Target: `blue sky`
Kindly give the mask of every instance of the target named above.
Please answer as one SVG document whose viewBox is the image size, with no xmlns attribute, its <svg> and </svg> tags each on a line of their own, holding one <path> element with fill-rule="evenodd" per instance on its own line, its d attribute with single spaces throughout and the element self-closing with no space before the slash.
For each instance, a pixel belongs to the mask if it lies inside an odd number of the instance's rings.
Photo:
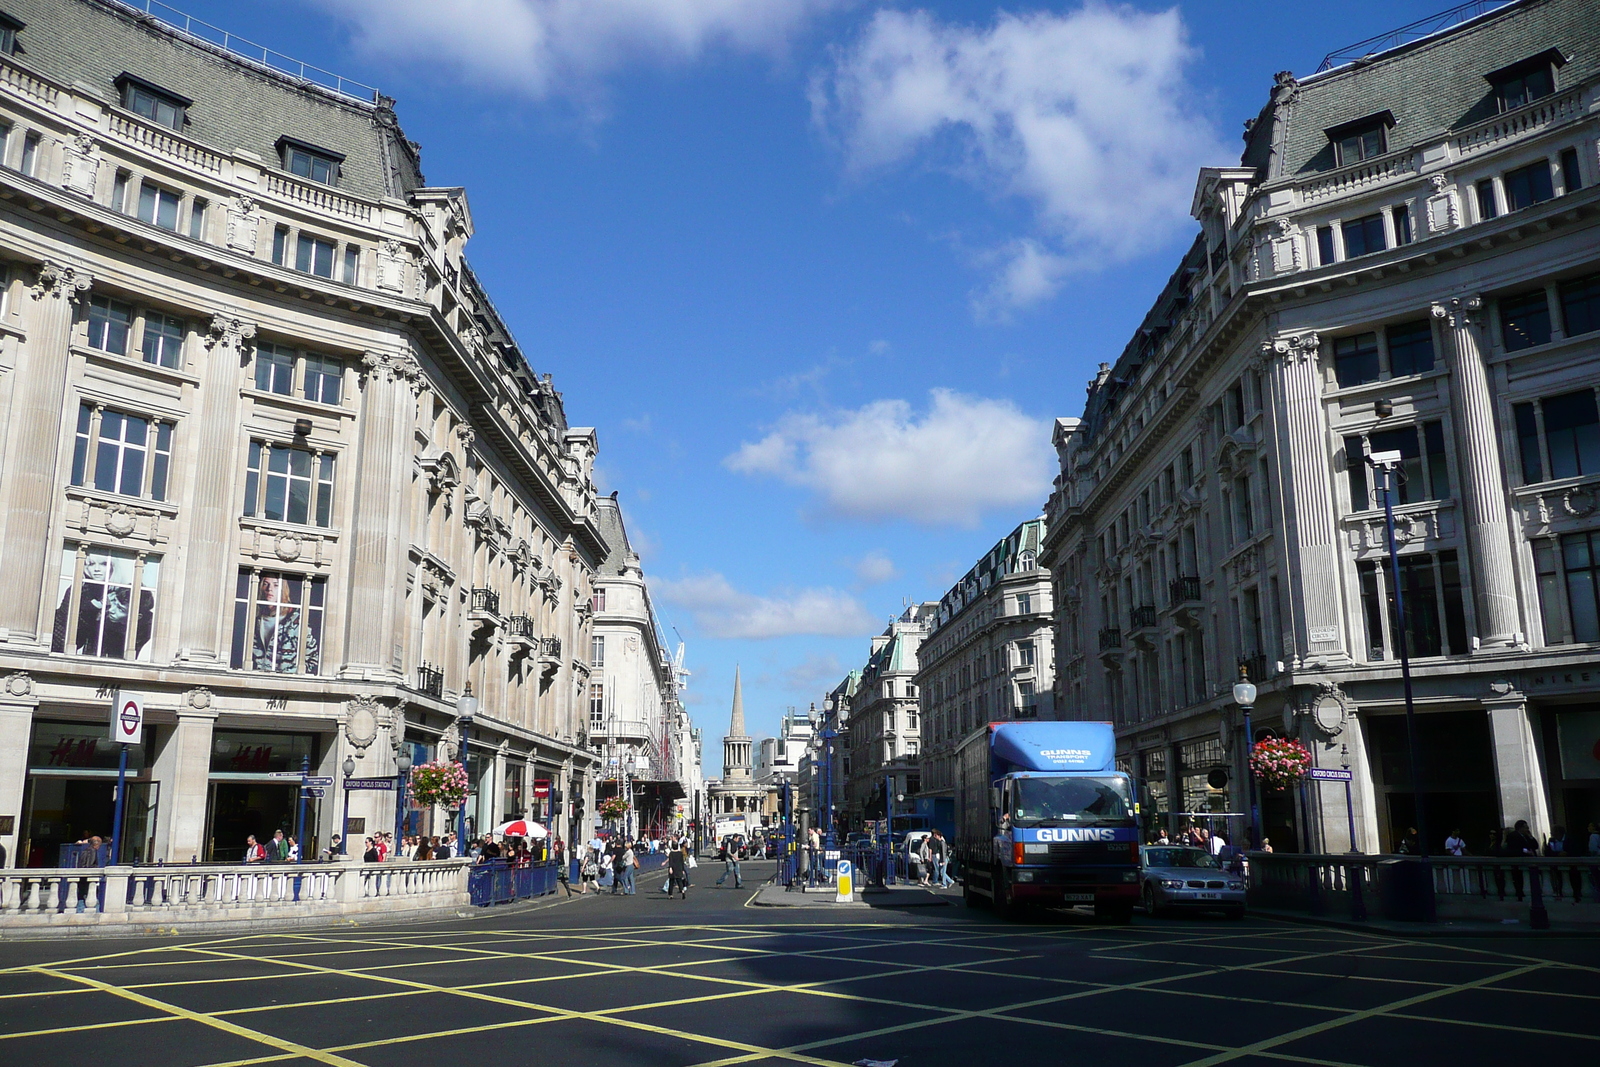
<svg viewBox="0 0 1600 1067">
<path fill-rule="evenodd" d="M 189 0 L 188 12 L 280 51 L 379 87 L 392 97 L 432 185 L 465 185 L 478 231 L 467 252 L 538 372 L 552 372 L 572 424 L 599 428 L 601 489 L 619 491 L 665 622 L 687 640 L 691 709 L 706 735 L 707 773 L 717 773 L 735 663 L 742 664 L 751 732 L 772 733 L 785 706 L 803 707 L 865 657 L 868 638 L 910 599 L 934 599 L 999 537 L 1040 510 L 1051 477 L 1050 420 L 1080 413 L 1086 381 L 1099 361 L 1114 359 L 1195 231 L 1187 216 L 1197 166 L 1236 164 L 1243 120 L 1258 113 L 1277 70 L 1311 73 L 1325 53 L 1437 11 L 1444 0 L 1283 4 L 1243 0 L 1157 5 L 886 3 L 877 0 L 290 0 L 247 5 Z"/>
</svg>

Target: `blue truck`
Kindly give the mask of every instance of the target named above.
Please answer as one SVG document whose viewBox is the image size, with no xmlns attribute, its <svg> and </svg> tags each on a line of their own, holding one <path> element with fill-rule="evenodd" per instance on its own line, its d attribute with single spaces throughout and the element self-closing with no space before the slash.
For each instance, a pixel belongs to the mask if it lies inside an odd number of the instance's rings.
<svg viewBox="0 0 1600 1067">
<path fill-rule="evenodd" d="M 1139 895 L 1139 827 L 1134 785 L 1129 775 L 1116 769 L 1114 726 L 1101 722 L 993 722 L 969 736 L 957 751 L 955 852 L 965 871 L 964 892 L 969 906 L 987 899 L 1000 914 L 1018 918 L 1026 907 L 1069 907 L 1092 905 L 1097 918 L 1128 923 Z"/>
</svg>

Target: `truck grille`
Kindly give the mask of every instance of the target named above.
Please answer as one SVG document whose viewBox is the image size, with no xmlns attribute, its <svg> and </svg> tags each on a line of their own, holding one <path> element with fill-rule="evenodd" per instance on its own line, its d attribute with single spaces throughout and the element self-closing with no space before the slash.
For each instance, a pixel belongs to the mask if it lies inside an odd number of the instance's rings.
<svg viewBox="0 0 1600 1067">
<path fill-rule="evenodd" d="M 1088 842 L 1086 843 L 1050 843 L 1048 854 L 1052 860 L 1070 859 L 1076 862 L 1089 863 L 1130 863 L 1130 844 L 1115 842 Z"/>
</svg>

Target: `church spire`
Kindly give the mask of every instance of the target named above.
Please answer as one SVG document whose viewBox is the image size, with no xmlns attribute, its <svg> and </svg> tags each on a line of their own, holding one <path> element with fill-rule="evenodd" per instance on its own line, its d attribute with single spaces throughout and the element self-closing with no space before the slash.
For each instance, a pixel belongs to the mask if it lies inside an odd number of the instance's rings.
<svg viewBox="0 0 1600 1067">
<path fill-rule="evenodd" d="M 747 737 L 742 697 L 742 686 L 740 668 L 736 664 L 736 669 L 729 737 L 742 738 Z"/>
</svg>

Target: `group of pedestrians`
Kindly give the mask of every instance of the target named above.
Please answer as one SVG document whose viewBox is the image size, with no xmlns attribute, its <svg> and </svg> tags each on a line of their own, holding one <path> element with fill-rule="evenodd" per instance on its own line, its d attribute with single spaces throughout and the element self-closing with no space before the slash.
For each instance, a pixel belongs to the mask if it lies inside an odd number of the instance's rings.
<svg viewBox="0 0 1600 1067">
<path fill-rule="evenodd" d="M 950 847 L 941 831 L 934 829 L 908 850 L 908 875 L 922 886 L 946 888 L 952 887 L 957 883 L 949 874 Z"/>
<path fill-rule="evenodd" d="M 596 834 L 587 843 L 579 860 L 580 895 L 608 888 L 613 895 L 634 895 L 636 891 L 636 873 L 641 866 L 639 850 L 648 846 L 633 839 L 620 837 L 608 840 Z"/>
</svg>

